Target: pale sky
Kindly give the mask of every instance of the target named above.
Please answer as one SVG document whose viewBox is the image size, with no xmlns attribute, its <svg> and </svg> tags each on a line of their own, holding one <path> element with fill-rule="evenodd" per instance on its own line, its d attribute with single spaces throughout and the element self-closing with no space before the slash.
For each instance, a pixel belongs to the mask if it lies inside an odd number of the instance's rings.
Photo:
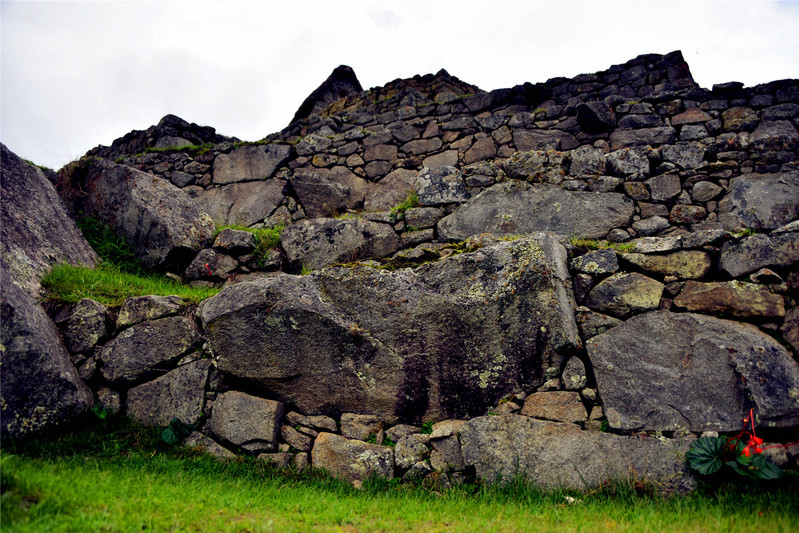
<svg viewBox="0 0 799 533">
<path fill-rule="evenodd" d="M 736 80 L 749 86 L 785 78 L 799 78 L 799 0 L 687 0 L 574 1 L 570 0 L 406 0 L 402 1 L 344 0 L 219 1 L 203 0 L 67 1 L 0 1 L 0 141 L 23 158 L 57 169 L 99 144 L 107 145 L 132 129 L 145 129 L 169 113 L 245 140 L 257 140 L 286 126 L 303 100 L 340 64 L 351 65 L 364 88 L 445 68 L 452 75 L 487 90 L 599 71 L 645 53 L 661 53 L 681 49 L 695 79 L 703 87 Z"/>
</svg>

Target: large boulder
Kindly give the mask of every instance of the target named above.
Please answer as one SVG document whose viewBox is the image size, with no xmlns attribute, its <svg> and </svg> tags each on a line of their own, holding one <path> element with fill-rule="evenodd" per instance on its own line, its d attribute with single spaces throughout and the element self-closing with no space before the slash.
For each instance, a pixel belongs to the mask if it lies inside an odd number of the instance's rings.
<svg viewBox="0 0 799 533">
<path fill-rule="evenodd" d="M 621 194 L 612 193 L 570 192 L 553 185 L 536 185 L 515 181 L 507 181 L 490 187 L 465 203 L 438 223 L 438 231 L 441 238 L 456 241 L 465 239 L 473 235 L 487 232 L 497 235 L 517 235 L 542 231 L 585 238 L 604 238 L 611 229 L 628 225 L 634 211 L 633 201 Z"/>
<path fill-rule="evenodd" d="M 196 424 L 202 416 L 205 397 L 205 388 L 211 363 L 211 359 L 200 359 L 181 366 L 154 380 L 130 389 L 127 394 L 126 413 L 128 417 L 144 425 L 153 426 L 166 426 L 176 418 L 185 424 Z"/>
<path fill-rule="evenodd" d="M 291 185 L 307 215 L 312 218 L 333 216 L 348 209 L 357 209 L 362 207 L 368 191 L 368 182 L 344 167 L 335 167 L 331 169 L 297 169 L 291 179 Z"/>
<path fill-rule="evenodd" d="M 521 415 L 501 415 L 475 418 L 467 422 L 461 429 L 462 454 L 466 465 L 474 467 L 478 478 L 487 482 L 509 483 L 519 476 L 544 489 L 590 490 L 607 483 L 645 481 L 659 485 L 665 492 L 690 490 L 695 483 L 686 466 L 683 455 L 688 448 L 689 442 L 666 439 L 631 437 L 592 431 L 583 431 L 576 425 L 537 420 Z"/>
<path fill-rule="evenodd" d="M 794 220 L 799 218 L 799 170 L 780 174 L 750 174 L 738 177 L 731 181 L 729 193 L 718 203 L 719 220 L 727 230 L 734 230 L 743 227 L 757 229 L 776 229 Z"/>
<path fill-rule="evenodd" d="M 252 454 L 275 451 L 277 447 L 280 424 L 284 414 L 284 407 L 282 403 L 254 396 L 238 391 L 228 391 L 218 396 L 213 405 L 211 420 L 208 425 L 211 432 L 224 442 L 239 447 Z"/>
<path fill-rule="evenodd" d="M 0 207 L 0 257 L 5 263 L 4 276 L 13 278 L 32 295 L 38 296 L 41 290 L 40 279 L 55 263 L 64 262 L 94 267 L 97 261 L 97 256 L 69 216 L 55 189 L 42 170 L 22 160 L 0 142 L 0 195 L 2 199 Z"/>
<path fill-rule="evenodd" d="M 733 241 L 727 241 L 723 244 L 719 261 L 720 270 L 731 277 L 739 277 L 756 271 L 764 267 L 780 268 L 792 266 L 799 262 L 799 231 L 792 232 L 751 235 L 737 242 Z"/>
<path fill-rule="evenodd" d="M 59 193 L 70 205 L 73 212 L 81 212 L 98 218 L 133 246 L 137 256 L 146 266 L 181 271 L 186 267 L 198 250 L 209 244 L 215 229 L 213 221 L 185 192 L 165 180 L 126 166 L 99 159 L 84 159 L 74 165 L 68 166 L 59 172 Z"/>
<path fill-rule="evenodd" d="M 286 228 L 281 235 L 281 243 L 290 262 L 298 268 L 316 269 L 336 263 L 356 261 L 362 259 L 387 257 L 402 248 L 402 242 L 390 225 L 359 219 L 344 219 L 319 218 L 297 222 Z"/>
<path fill-rule="evenodd" d="M 268 279 L 236 284 L 200 304 L 199 314 L 217 356 L 219 370 L 309 414 L 370 413 L 386 421 L 414 421 L 478 415 L 508 394 L 536 387 L 555 376 L 581 343 L 573 317 L 565 249 L 551 237 L 541 235 L 497 244 L 416 268 L 388 271 L 361 266 L 328 268 L 305 276 L 281 275 Z"/>
<path fill-rule="evenodd" d="M 92 393 L 81 380 L 64 347 L 55 326 L 44 311 L 24 289 L 7 276 L 7 266 L 0 260 L 4 278 L 0 288 L 0 365 L 2 369 L 2 382 L 0 400 L 1 435 L 3 439 L 24 437 L 52 427 L 90 408 L 93 402 Z"/>
<path fill-rule="evenodd" d="M 742 415 L 751 407 L 755 407 L 760 424 L 772 427 L 789 427 L 799 422 L 799 365 L 784 347 L 752 325 L 695 314 L 654 311 L 633 318 L 586 342 L 586 347 L 593 366 L 608 422 L 612 428 L 624 430 L 656 430 L 671 431 L 681 428 L 693 431 L 733 431 L 740 428 Z"/>
</svg>

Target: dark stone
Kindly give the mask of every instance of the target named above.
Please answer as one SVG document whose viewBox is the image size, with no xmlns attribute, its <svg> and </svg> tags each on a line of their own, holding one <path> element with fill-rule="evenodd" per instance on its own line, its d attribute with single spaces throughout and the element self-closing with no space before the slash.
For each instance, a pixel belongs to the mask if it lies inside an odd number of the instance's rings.
<svg viewBox="0 0 799 533">
<path fill-rule="evenodd" d="M 720 269 L 729 276 L 735 278 L 754 272 L 764 267 L 787 267 L 799 262 L 799 231 L 777 234 L 755 234 L 736 242 L 726 241 L 722 247 L 719 263 Z"/>
<path fill-rule="evenodd" d="M 259 181 L 233 184 L 208 189 L 202 192 L 195 199 L 201 207 L 219 225 L 229 225 L 250 226 L 260 222 L 269 217 L 285 199 L 286 189 L 286 182 L 282 180 L 272 179 Z"/>
<path fill-rule="evenodd" d="M 327 217 L 342 212 L 347 209 L 357 209 L 362 207 L 368 190 L 368 182 L 354 174 L 344 167 L 336 167 L 330 170 L 326 169 L 298 169 L 290 180 L 292 188 L 296 193 L 308 217 Z"/>
<path fill-rule="evenodd" d="M 2 324 L 0 331 L 0 363 L 2 367 L 2 387 L 0 391 L 0 400 L 2 419 L 2 438 L 23 438 L 54 427 L 89 409 L 93 402 L 92 393 L 81 380 L 64 347 L 55 326 L 43 310 L 26 291 L 6 275 L 0 287 L 0 317 Z M 0 266 L 4 272 L 8 272 L 5 264 L 0 258 Z"/>
<path fill-rule="evenodd" d="M 316 113 L 322 111 L 334 102 L 342 98 L 355 95 L 361 92 L 363 89 L 352 68 L 345 65 L 341 65 L 335 69 L 327 79 L 305 99 L 293 117 L 292 122 L 295 122 Z"/>
<path fill-rule="evenodd" d="M 789 427 L 799 422 L 799 397 L 786 391 L 799 390 L 799 365 L 780 344 L 751 325 L 695 314 L 654 311 L 630 319 L 605 333 L 591 338 L 585 345 L 593 366 L 608 422 L 613 429 L 652 431 L 686 429 L 693 431 L 738 431 L 741 426 L 741 417 L 752 407 L 757 412 L 760 424 L 769 427 Z"/>
<path fill-rule="evenodd" d="M 588 133 L 596 133 L 609 132 L 614 130 L 616 126 L 616 116 L 612 106 L 598 100 L 578 105 L 577 110 L 577 119 L 582 130 Z"/>
</svg>

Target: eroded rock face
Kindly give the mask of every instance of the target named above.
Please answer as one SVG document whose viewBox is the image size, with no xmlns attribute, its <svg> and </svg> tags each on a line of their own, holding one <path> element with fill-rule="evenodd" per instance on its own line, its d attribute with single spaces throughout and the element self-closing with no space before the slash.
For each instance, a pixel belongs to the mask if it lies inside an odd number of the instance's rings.
<svg viewBox="0 0 799 533">
<path fill-rule="evenodd" d="M 11 276 L 32 295 L 38 296 L 41 290 L 39 280 L 55 263 L 66 262 L 76 265 L 81 264 L 94 268 L 98 258 L 68 214 L 54 187 L 41 170 L 25 162 L 0 143 L 0 182 L 2 201 L 0 212 L 0 257 L 5 262 L 4 277 Z"/>
<path fill-rule="evenodd" d="M 667 439 L 627 437 L 592 431 L 583 431 L 577 425 L 543 421 L 517 415 L 476 417 L 465 424 L 461 432 L 462 453 L 466 465 L 475 467 L 478 478 L 487 482 L 507 483 L 519 475 L 545 489 L 562 489 L 589 490 L 609 481 L 618 480 L 643 480 L 661 484 L 664 491 L 689 490 L 695 483 L 688 471 L 682 455 L 688 448 L 690 443 Z"/>
<path fill-rule="evenodd" d="M 762 424 L 773 427 L 789 427 L 799 420 L 799 365 L 780 344 L 751 325 L 689 313 L 679 314 L 666 311 L 654 311 L 633 318 L 586 342 L 586 347 L 593 366 L 608 422 L 612 428 L 627 430 L 672 430 L 683 428 L 693 431 L 733 431 L 739 428 L 742 414 L 754 407 Z"/>
<path fill-rule="evenodd" d="M 616 227 L 628 225 L 633 213 L 633 202 L 625 196 L 617 193 L 568 192 L 556 186 L 543 185 L 535 186 L 525 182 L 509 181 L 492 186 L 467 202 L 439 222 L 438 231 L 440 236 L 449 240 L 464 240 L 470 236 L 486 232 L 498 235 L 516 235 L 543 231 L 586 238 L 604 238 L 610 230 Z"/>
<path fill-rule="evenodd" d="M 218 358 L 219 371 L 260 386 L 309 414 L 370 413 L 385 421 L 417 421 L 480 414 L 507 394 L 541 385 L 580 345 L 567 284 L 566 256 L 564 248 L 550 237 L 541 235 L 510 242 L 502 242 L 418 268 L 391 272 L 367 267 L 330 268 L 305 276 L 281 275 L 270 279 L 234 285 L 201 304 L 200 315 Z"/>
<path fill-rule="evenodd" d="M 167 181 L 129 167 L 98 159 L 87 162 L 85 168 L 71 171 L 62 170 L 59 176 L 59 191 L 62 197 L 71 200 L 73 212 L 82 211 L 99 219 L 110 226 L 133 247 L 138 258 L 148 267 L 167 268 L 176 265 L 185 267 L 202 247 L 209 245 L 215 229 L 214 223 L 187 194 Z"/>
<path fill-rule="evenodd" d="M 299 268 L 317 269 L 331 264 L 356 261 L 362 259 L 385 257 L 390 255 L 402 248 L 402 242 L 390 225 L 365 220 L 320 218 L 311 220 L 304 220 L 287 227 L 282 234 L 281 241 L 289 261 Z"/>
<path fill-rule="evenodd" d="M 3 282 L 0 286 L 0 317 L 2 324 L 0 331 L 0 364 L 2 368 L 2 385 L 0 401 L 2 439 L 24 437 L 52 427 L 90 408 L 93 402 L 92 393 L 81 380 L 64 347 L 55 326 L 43 310 L 29 294 L 7 276 L 7 266 L 0 261 L 4 276 Z"/>
</svg>

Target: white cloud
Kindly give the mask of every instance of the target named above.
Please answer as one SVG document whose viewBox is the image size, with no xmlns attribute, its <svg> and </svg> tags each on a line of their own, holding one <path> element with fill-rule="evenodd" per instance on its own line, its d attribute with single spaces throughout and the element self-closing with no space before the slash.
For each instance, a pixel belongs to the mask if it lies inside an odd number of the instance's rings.
<svg viewBox="0 0 799 533">
<path fill-rule="evenodd" d="M 704 86 L 735 79 L 750 85 L 797 75 L 799 63 L 799 11 L 797 2 L 751 1 L 528 1 L 412 0 L 394 3 L 366 0 L 343 2 L 312 0 L 290 3 L 198 0 L 37 2 L 1 1 L 2 45 L 0 139 L 19 155 L 56 168 L 96 145 L 108 143 L 132 129 L 144 129 L 170 112 L 190 121 L 212 126 L 224 134 L 254 140 L 285 127 L 304 98 L 340 64 L 351 65 L 365 88 L 443 68 L 459 78 L 487 90 L 605 69 L 644 53 L 682 50 L 698 83 Z"/>
</svg>

